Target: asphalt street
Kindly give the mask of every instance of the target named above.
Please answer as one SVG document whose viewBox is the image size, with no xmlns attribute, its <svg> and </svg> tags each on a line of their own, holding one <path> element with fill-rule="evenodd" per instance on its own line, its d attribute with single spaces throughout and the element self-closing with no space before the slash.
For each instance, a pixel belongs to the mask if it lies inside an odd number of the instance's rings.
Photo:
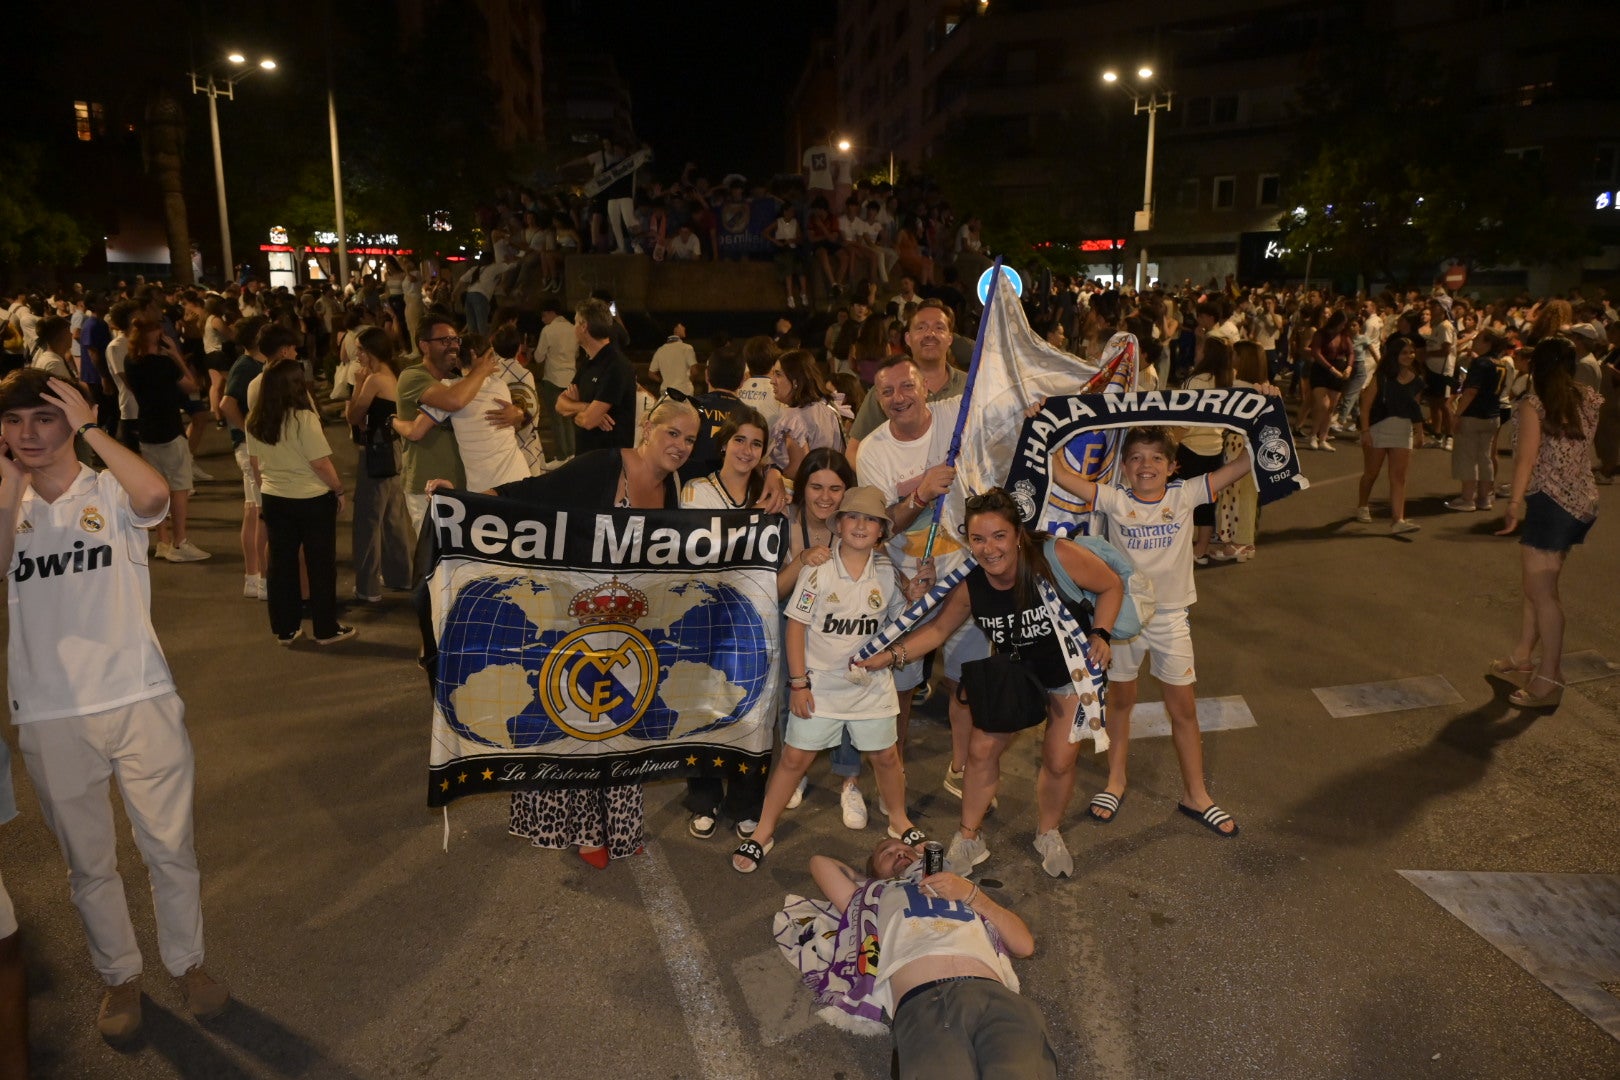
<svg viewBox="0 0 1620 1080">
<path fill-rule="evenodd" d="M 1411 882 L 1400 871 L 1620 874 L 1620 677 L 1571 685 L 1556 712 L 1521 712 L 1483 674 L 1489 658 L 1506 654 L 1519 620 L 1517 543 L 1489 535 L 1496 522 L 1440 506 L 1454 490 L 1443 451 L 1416 454 L 1410 512 L 1423 531 L 1395 538 L 1377 497 L 1373 526 L 1351 520 L 1360 454 L 1345 442 L 1337 454 L 1303 451 L 1311 489 L 1264 509 L 1257 560 L 1200 570 L 1193 623 L 1202 697 L 1242 696 L 1256 725 L 1205 735 L 1213 795 L 1242 823 L 1241 837 L 1222 841 L 1174 811 L 1180 785 L 1168 738 L 1142 738 L 1133 748 L 1132 788 L 1116 822 L 1100 827 L 1082 815 L 1105 770 L 1087 755 L 1065 834 L 1078 862 L 1074 879 L 1047 879 L 1033 850 L 1033 741 L 1009 754 L 984 885 L 1032 924 L 1038 954 L 1019 965 L 1026 993 L 1046 1012 L 1065 1077 L 1472 1078 L 1620 1078 L 1620 1043 Z M 263 604 L 243 598 L 235 535 L 240 491 L 225 443 L 213 433 L 202 463 L 223 479 L 200 486 L 193 533 L 212 561 L 152 568 L 155 621 L 185 699 L 198 762 L 196 815 L 210 969 L 234 988 L 235 1007 L 205 1026 L 191 1020 L 158 960 L 144 871 L 126 831 L 120 858 L 147 961 L 146 1033 L 132 1048 L 109 1048 L 93 1027 L 99 992 L 58 854 L 17 761 L 20 819 L 0 829 L 0 870 L 19 910 L 29 968 L 35 1069 L 45 1077 L 415 1077 L 880 1078 L 889 1076 L 888 1040 L 844 1034 L 820 1022 L 771 942 L 771 918 L 787 894 L 813 891 L 804 863 L 816 851 L 860 861 L 882 831 L 844 829 L 823 761 L 760 873 L 744 878 L 728 867 L 729 833 L 704 842 L 688 837 L 676 785 L 648 787 L 649 852 L 597 872 L 572 855 L 535 849 L 507 835 L 505 798 L 462 800 L 444 817 L 425 808 L 430 704 L 405 598 L 348 611 L 359 639 L 330 649 L 274 644 Z M 1620 661 L 1620 522 L 1609 507 L 1564 574 L 1568 648 Z M 939 787 L 948 747 L 937 704 L 913 727 L 908 788 L 920 827 L 948 840 L 956 802 Z M 1313 689 L 1438 675 L 1460 702 L 1334 719 Z M 1551 921 L 1527 929 L 1555 948 L 1567 932 Z M 1599 915 L 1598 934 L 1620 939 L 1620 919 Z"/>
</svg>

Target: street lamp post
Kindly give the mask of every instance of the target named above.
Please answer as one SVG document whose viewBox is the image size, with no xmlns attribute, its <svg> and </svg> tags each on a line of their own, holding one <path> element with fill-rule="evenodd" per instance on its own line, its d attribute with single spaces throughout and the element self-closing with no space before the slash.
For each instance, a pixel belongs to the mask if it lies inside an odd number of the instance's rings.
<svg viewBox="0 0 1620 1080">
<path fill-rule="evenodd" d="M 234 90 L 237 83 L 251 74 L 256 69 L 246 66 L 246 57 L 233 51 L 224 59 L 237 70 L 217 77 L 211 69 L 200 75 L 194 71 L 189 73 L 193 94 L 206 94 L 208 101 L 217 200 L 222 242 L 224 272 L 227 282 L 233 278 L 235 270 L 230 236 L 219 124 L 217 110 L 217 99 L 221 96 L 234 101 Z M 258 62 L 257 69 L 267 71 L 275 70 L 276 62 L 268 57 Z"/>
<path fill-rule="evenodd" d="M 892 188 L 896 179 L 896 172 L 895 153 L 892 149 L 888 151 L 888 168 L 887 172 L 888 182 Z M 853 143 L 847 138 L 842 138 L 837 142 L 837 147 L 840 152 L 847 153 L 851 150 Z"/>
<path fill-rule="evenodd" d="M 1127 86 L 1120 84 L 1120 77 L 1115 70 L 1106 70 L 1101 77 L 1108 85 L 1120 85 L 1132 99 L 1134 115 L 1147 112 L 1149 118 L 1146 151 L 1143 204 L 1135 216 L 1134 231 L 1144 233 L 1151 231 L 1153 214 L 1153 182 L 1156 133 L 1156 115 L 1159 110 L 1169 111 L 1172 107 L 1174 91 L 1157 85 L 1152 81 L 1155 73 L 1149 65 L 1143 65 L 1135 72 L 1140 84 Z M 1148 257 L 1146 243 L 1139 243 L 1139 258 L 1135 288 L 1139 292 L 1146 288 Z"/>
</svg>

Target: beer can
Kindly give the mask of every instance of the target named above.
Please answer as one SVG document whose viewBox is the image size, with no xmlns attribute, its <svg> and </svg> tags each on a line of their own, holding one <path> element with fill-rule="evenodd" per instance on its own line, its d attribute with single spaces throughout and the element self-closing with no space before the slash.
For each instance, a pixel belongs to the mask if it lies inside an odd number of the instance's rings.
<svg viewBox="0 0 1620 1080">
<path fill-rule="evenodd" d="M 943 845 L 936 841 L 929 841 L 924 844 L 923 849 L 925 871 L 928 876 L 943 872 L 944 867 L 945 849 Z"/>
</svg>

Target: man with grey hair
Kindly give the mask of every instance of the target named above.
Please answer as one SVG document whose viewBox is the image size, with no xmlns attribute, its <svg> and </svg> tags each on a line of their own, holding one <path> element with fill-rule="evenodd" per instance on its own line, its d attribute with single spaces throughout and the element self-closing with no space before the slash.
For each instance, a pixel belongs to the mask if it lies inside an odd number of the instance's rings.
<svg viewBox="0 0 1620 1080">
<path fill-rule="evenodd" d="M 576 429 L 575 445 L 578 454 L 605 448 L 630 448 L 634 446 L 636 422 L 636 379 L 630 361 L 612 340 L 614 317 L 607 303 L 593 298 L 581 302 L 575 310 L 574 331 L 585 358 L 578 366 L 573 383 L 558 397 L 557 410 L 563 417 L 571 419 Z"/>
</svg>

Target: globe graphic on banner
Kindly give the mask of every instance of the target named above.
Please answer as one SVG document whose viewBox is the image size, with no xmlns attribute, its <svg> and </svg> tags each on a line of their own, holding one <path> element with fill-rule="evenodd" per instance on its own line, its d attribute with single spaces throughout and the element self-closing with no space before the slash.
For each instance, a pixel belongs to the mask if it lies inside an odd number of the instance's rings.
<svg viewBox="0 0 1620 1080">
<path fill-rule="evenodd" d="M 631 625 L 614 622 L 583 623 L 566 617 L 568 597 L 555 594 L 545 585 L 528 578 L 484 577 L 462 586 L 446 615 L 440 648 L 437 702 L 449 725 L 461 736 L 492 747 L 528 749 L 565 739 L 602 739 L 621 734 L 651 743 L 725 728 L 747 715 L 763 694 L 774 660 L 765 626 L 757 609 L 741 592 L 724 583 L 681 581 L 648 598 L 647 611 Z"/>
</svg>

